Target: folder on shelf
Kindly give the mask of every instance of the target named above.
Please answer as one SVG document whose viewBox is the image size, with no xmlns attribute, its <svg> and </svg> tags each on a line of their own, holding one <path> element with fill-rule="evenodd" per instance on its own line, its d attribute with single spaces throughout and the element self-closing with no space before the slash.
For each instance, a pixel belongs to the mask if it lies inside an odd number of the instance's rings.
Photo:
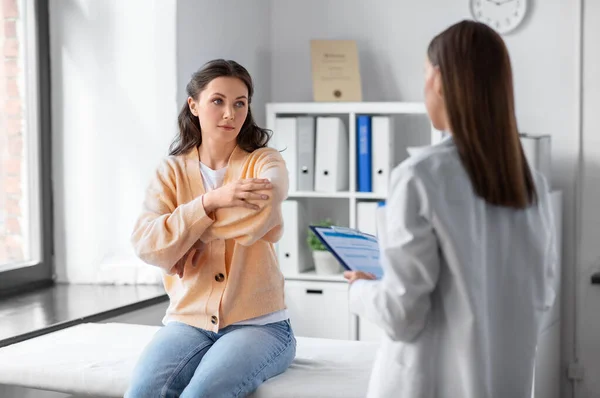
<svg viewBox="0 0 600 398">
<path fill-rule="evenodd" d="M 314 117 L 297 117 L 297 140 L 298 158 L 297 179 L 297 187 L 298 191 L 314 191 L 315 149 L 315 121 Z"/>
<path fill-rule="evenodd" d="M 298 157 L 298 149 L 297 144 L 298 140 L 297 125 L 297 121 L 295 117 L 277 117 L 275 121 L 275 126 L 273 135 L 274 143 L 274 148 L 280 151 L 286 165 L 289 175 L 289 191 L 294 192 L 298 190 L 297 179 Z"/>
<path fill-rule="evenodd" d="M 357 192 L 372 192 L 372 143 L 371 120 L 371 116 L 365 115 L 358 115 L 357 120 Z"/>
<path fill-rule="evenodd" d="M 312 226 L 311 224 L 310 228 L 324 245 L 336 258 L 345 269 L 353 271 L 362 271 L 371 273 L 375 275 L 378 280 L 383 276 L 383 271 L 380 261 L 380 251 L 377 237 L 372 235 L 363 233 L 355 229 L 334 226 L 330 227 Z"/>
<path fill-rule="evenodd" d="M 282 203 L 282 214 L 285 226 L 283 235 L 277 244 L 277 254 L 280 268 L 284 276 L 296 274 L 315 268 L 306 242 L 306 238 L 308 229 L 308 224 L 306 212 L 301 202 L 293 200 L 287 200 Z"/>
<path fill-rule="evenodd" d="M 348 191 L 349 180 L 348 137 L 346 129 L 342 120 L 337 117 L 318 117 L 316 125 L 315 178 L 315 191 L 326 192 Z"/>
<path fill-rule="evenodd" d="M 533 169 L 538 171 L 545 176 L 549 183 L 551 182 L 551 137 L 548 135 L 534 135 L 522 133 L 520 135 L 520 139 L 524 154 L 530 167 Z"/>
<path fill-rule="evenodd" d="M 357 205 L 357 217 L 356 215 L 357 229 L 361 232 L 376 236 L 377 236 L 377 227 L 376 223 L 377 209 L 379 205 L 377 202 L 358 202 Z"/>
<path fill-rule="evenodd" d="M 390 176 L 391 171 L 394 166 L 394 142 L 393 119 L 388 116 L 373 116 L 371 121 L 372 137 L 372 152 L 377 155 L 373 157 L 372 174 L 372 191 L 377 194 L 387 195 Z"/>
</svg>

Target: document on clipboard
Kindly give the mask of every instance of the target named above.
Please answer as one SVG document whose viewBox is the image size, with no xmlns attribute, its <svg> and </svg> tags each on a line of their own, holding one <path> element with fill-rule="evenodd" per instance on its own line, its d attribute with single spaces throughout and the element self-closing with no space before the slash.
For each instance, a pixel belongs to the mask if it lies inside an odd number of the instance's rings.
<svg viewBox="0 0 600 398">
<path fill-rule="evenodd" d="M 351 228 L 331 226 L 333 227 L 310 226 L 310 228 L 317 237 L 342 265 L 346 269 L 352 271 L 360 271 L 372 273 L 380 280 L 383 275 L 383 271 L 380 261 L 380 254 L 379 245 L 377 237 L 359 231 Z"/>
</svg>

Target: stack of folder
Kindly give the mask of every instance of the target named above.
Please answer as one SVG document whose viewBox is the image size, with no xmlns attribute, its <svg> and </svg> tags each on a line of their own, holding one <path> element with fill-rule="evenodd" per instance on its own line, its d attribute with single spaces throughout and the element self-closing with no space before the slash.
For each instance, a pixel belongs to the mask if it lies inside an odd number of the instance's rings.
<svg viewBox="0 0 600 398">
<path fill-rule="evenodd" d="M 357 192 L 371 192 L 380 195 L 386 195 L 388 190 L 388 184 L 391 171 L 394 166 L 394 146 L 393 119 L 388 116 L 381 116 L 359 115 L 357 119 Z"/>
<path fill-rule="evenodd" d="M 303 116 L 299 117 L 276 117 L 272 146 L 281 151 L 289 171 L 290 192 L 302 192 L 307 191 L 330 192 L 348 191 L 349 184 L 348 132 L 342 119 L 338 117 L 324 117 Z M 356 186 L 358 192 L 371 192 L 380 195 L 387 195 L 389 177 L 394 164 L 394 142 L 393 119 L 388 116 L 359 115 L 356 119 L 357 177 Z"/>
<path fill-rule="evenodd" d="M 279 262 L 280 269 L 284 275 L 293 275 L 313 269 L 314 265 L 311 254 L 306 242 L 306 236 L 309 225 L 306 209 L 302 202 L 294 200 L 287 200 L 282 203 L 282 214 L 285 225 L 284 233 L 279 241 L 277 245 L 277 255 Z"/>
<path fill-rule="evenodd" d="M 272 146 L 281 151 L 289 172 L 290 192 L 307 191 L 332 192 L 347 191 L 349 187 L 348 133 L 342 119 L 337 117 L 321 117 L 304 116 L 300 117 L 276 117 Z"/>
</svg>

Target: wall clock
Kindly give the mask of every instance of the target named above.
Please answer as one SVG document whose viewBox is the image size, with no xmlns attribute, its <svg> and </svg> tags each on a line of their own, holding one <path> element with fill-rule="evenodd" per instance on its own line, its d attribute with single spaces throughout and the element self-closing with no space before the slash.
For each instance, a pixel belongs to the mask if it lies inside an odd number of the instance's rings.
<svg viewBox="0 0 600 398">
<path fill-rule="evenodd" d="M 475 20 L 486 24 L 495 29 L 498 33 L 505 34 L 514 30 L 523 22 L 528 6 L 528 0 L 470 0 L 470 10 L 472 15 Z"/>
</svg>

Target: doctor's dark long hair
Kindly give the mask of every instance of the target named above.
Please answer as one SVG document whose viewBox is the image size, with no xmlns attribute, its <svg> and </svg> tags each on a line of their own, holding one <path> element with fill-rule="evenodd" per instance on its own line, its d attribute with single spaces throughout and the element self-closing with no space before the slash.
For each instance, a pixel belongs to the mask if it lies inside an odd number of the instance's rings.
<svg viewBox="0 0 600 398">
<path fill-rule="evenodd" d="M 476 194 L 492 205 L 523 209 L 538 201 L 534 182 L 521 145 L 515 116 L 513 82 L 510 58 L 505 44 L 500 36 L 488 26 L 474 21 L 463 21 L 448 28 L 433 39 L 428 48 L 428 58 L 432 65 L 439 67 L 442 79 L 443 92 L 450 130 L 462 162 L 469 176 Z"/>
<path fill-rule="evenodd" d="M 248 90 L 248 113 L 237 139 L 237 145 L 242 149 L 248 152 L 267 146 L 271 134 L 269 130 L 261 128 L 255 123 L 250 107 L 253 91 L 253 83 L 250 75 L 244 67 L 232 60 L 217 59 L 208 62 L 203 67 L 193 74 L 186 88 L 187 95 L 197 100 L 200 94 L 213 79 L 220 77 L 234 77 L 240 79 L 246 86 Z M 178 118 L 179 132 L 172 143 L 169 150 L 170 155 L 186 154 L 193 148 L 201 145 L 202 141 L 201 129 L 198 117 L 192 114 L 186 101 L 180 111 Z"/>
</svg>

